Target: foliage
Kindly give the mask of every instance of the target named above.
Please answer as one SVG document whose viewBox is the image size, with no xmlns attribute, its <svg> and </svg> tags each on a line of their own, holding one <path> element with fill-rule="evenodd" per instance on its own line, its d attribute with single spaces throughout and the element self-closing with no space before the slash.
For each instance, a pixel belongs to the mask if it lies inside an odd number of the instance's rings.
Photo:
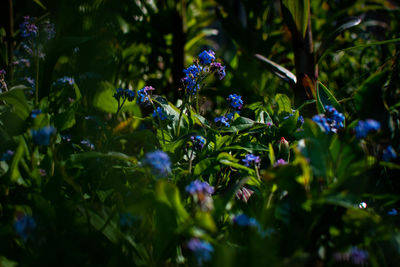
<svg viewBox="0 0 400 267">
<path fill-rule="evenodd" d="M 23 23 L 20 30 L 10 30 L 9 24 L 0 27 L 0 34 L 7 36 L 1 44 L 1 63 L 5 70 L 0 72 L 0 151 L 2 155 L 0 162 L 0 266 L 73 266 L 126 266 L 243 266 L 325 266 L 348 265 L 396 266 L 400 262 L 399 209 L 400 132 L 399 119 L 399 54 L 397 17 L 400 7 L 389 1 L 281 1 L 189 1 L 82 1 L 36 1 L 26 1 L 26 7 L 15 12 L 15 24 Z M 309 40 L 316 50 L 305 69 L 299 63 L 299 55 L 290 44 L 294 40 Z M 24 18 L 29 7 L 37 16 Z M 309 68 L 316 74 L 310 77 Z"/>
</svg>

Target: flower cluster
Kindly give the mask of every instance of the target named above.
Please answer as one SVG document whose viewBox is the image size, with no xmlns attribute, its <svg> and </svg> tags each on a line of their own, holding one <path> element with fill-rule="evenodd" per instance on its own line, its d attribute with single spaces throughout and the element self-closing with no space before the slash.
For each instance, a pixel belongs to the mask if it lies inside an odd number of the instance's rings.
<svg viewBox="0 0 400 267">
<path fill-rule="evenodd" d="M 368 134 L 373 131 L 377 131 L 379 130 L 381 126 L 379 122 L 375 120 L 371 119 L 368 119 L 364 121 L 362 120 L 360 120 L 355 128 L 356 135 L 357 139 L 361 139 L 367 137 Z"/>
<path fill-rule="evenodd" d="M 198 60 L 195 60 L 194 64 L 183 70 L 185 76 L 182 80 L 182 82 L 186 88 L 188 93 L 195 94 L 200 88 L 200 83 L 208 74 L 213 73 L 221 80 L 225 77 L 226 73 L 225 72 L 225 66 L 218 62 L 216 62 L 215 52 L 211 50 L 205 50 L 198 55 Z"/>
<path fill-rule="evenodd" d="M 74 85 L 75 81 L 74 78 L 65 76 L 61 78 L 57 80 L 58 81 L 54 84 L 61 85 L 65 84 Z"/>
<path fill-rule="evenodd" d="M 145 156 L 144 163 L 149 166 L 151 167 L 152 171 L 153 174 L 158 177 L 166 177 L 171 171 L 171 162 L 169 157 L 168 154 L 160 150 L 155 150 L 157 151 L 147 153 Z"/>
<path fill-rule="evenodd" d="M 240 110 L 242 108 L 243 104 L 243 100 L 242 100 L 240 95 L 234 94 L 230 94 L 227 99 L 227 101 L 230 105 L 230 107 L 236 110 Z"/>
<path fill-rule="evenodd" d="M 132 102 L 133 101 L 135 96 L 135 92 L 131 90 L 128 89 L 118 88 L 113 96 L 117 101 L 120 101 L 121 98 L 123 101 L 128 100 L 130 102 Z"/>
<path fill-rule="evenodd" d="M 369 256 L 368 252 L 364 250 L 360 249 L 356 247 L 351 247 L 349 251 L 345 252 L 335 253 L 334 255 L 334 259 L 339 262 L 350 262 L 355 265 L 364 265 L 367 263 Z"/>
<path fill-rule="evenodd" d="M 283 159 L 278 159 L 273 166 L 274 167 L 280 166 L 282 165 L 286 165 L 289 163 L 287 162 Z"/>
<path fill-rule="evenodd" d="M 344 122 L 345 118 L 343 114 L 338 112 L 334 107 L 327 105 L 325 107 L 325 114 L 322 114 L 316 115 L 311 119 L 319 125 L 324 129 L 326 133 L 337 133 L 338 129 L 340 129 L 344 127 Z"/>
<path fill-rule="evenodd" d="M 206 142 L 205 138 L 201 136 L 197 135 L 198 136 L 191 136 L 190 138 L 192 143 L 195 150 L 199 150 L 203 149 L 204 146 Z"/>
<path fill-rule="evenodd" d="M 35 24 L 34 22 L 34 18 L 32 18 L 29 16 L 25 16 L 24 19 L 24 23 L 23 21 L 20 25 L 21 36 L 24 38 L 32 38 L 37 36 L 38 34 L 38 28 Z"/>
<path fill-rule="evenodd" d="M 213 252 L 213 248 L 211 244 L 205 241 L 201 241 L 200 239 L 196 238 L 192 238 L 187 244 L 188 249 L 192 252 L 196 260 L 198 265 L 202 267 L 203 263 L 211 260 L 211 253 Z"/>
<path fill-rule="evenodd" d="M 146 86 L 141 89 L 137 91 L 137 103 L 140 104 L 146 104 L 150 101 L 150 97 L 151 91 L 153 91 L 156 89 L 151 86 Z"/>
<path fill-rule="evenodd" d="M 213 207 L 213 201 L 211 197 L 211 196 L 214 192 L 214 188 L 211 186 L 206 182 L 201 182 L 200 180 L 196 180 L 192 182 L 185 188 L 185 189 L 187 193 L 188 193 L 193 196 L 194 201 L 200 204 L 200 208 L 204 211 L 208 211 L 212 209 Z"/>
<path fill-rule="evenodd" d="M 29 240 L 32 236 L 36 227 L 36 223 L 35 219 L 31 216 L 27 215 L 22 215 L 18 217 L 17 218 L 14 224 L 14 228 L 17 235 L 25 242 Z"/>
<path fill-rule="evenodd" d="M 223 125 L 227 127 L 230 127 L 229 119 L 227 117 L 223 116 L 218 116 L 220 117 L 216 117 L 214 120 L 215 123 L 221 123 L 219 124 Z"/>
<path fill-rule="evenodd" d="M 4 152 L 1 158 L 1 161 L 10 161 L 12 158 L 14 154 L 14 151 L 10 150 L 6 150 L 8 151 Z"/>
<path fill-rule="evenodd" d="M 40 145 L 48 146 L 50 143 L 51 136 L 56 133 L 56 129 L 54 127 L 50 126 L 46 126 L 38 130 L 31 130 L 31 134 L 34 142 L 35 144 Z"/>
<path fill-rule="evenodd" d="M 153 112 L 152 116 L 155 118 L 157 117 L 161 119 L 162 120 L 168 119 L 167 118 L 167 116 L 164 112 L 164 111 L 161 107 L 157 107 Z"/>
<path fill-rule="evenodd" d="M 395 151 L 392 146 L 389 146 L 383 151 L 382 160 L 388 162 L 392 160 L 392 159 L 396 159 L 397 157 L 397 155 Z"/>
<path fill-rule="evenodd" d="M 245 166 L 249 167 L 254 165 L 255 166 L 259 166 L 259 165 L 261 161 L 260 157 L 258 156 L 256 156 L 252 154 L 247 154 L 244 159 L 241 160 L 243 161 Z"/>
</svg>

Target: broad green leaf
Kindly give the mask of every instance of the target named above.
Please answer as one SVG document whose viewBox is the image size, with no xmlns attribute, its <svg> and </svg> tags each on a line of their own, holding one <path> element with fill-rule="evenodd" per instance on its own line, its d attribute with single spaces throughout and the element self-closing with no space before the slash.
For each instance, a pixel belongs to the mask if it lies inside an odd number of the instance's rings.
<svg viewBox="0 0 400 267">
<path fill-rule="evenodd" d="M 278 105 L 278 114 L 282 113 L 283 112 L 292 113 L 291 103 L 290 98 L 283 94 L 278 94 L 275 96 L 275 100 Z"/>
<path fill-rule="evenodd" d="M 325 112 L 325 108 L 323 108 L 327 105 L 331 105 L 337 109 L 337 110 L 341 110 L 340 104 L 339 103 L 334 96 L 327 87 L 325 87 L 322 83 L 318 81 L 317 86 L 317 108 L 319 113 L 323 113 Z"/>
<path fill-rule="evenodd" d="M 221 130 L 224 132 L 238 132 L 244 130 L 249 129 L 253 127 L 255 123 L 254 121 L 248 118 L 243 117 L 239 117 L 232 123 L 231 123 L 230 127 L 225 127 Z"/>
<path fill-rule="evenodd" d="M 19 86 L 17 87 L 13 87 L 8 91 L 0 94 L 0 100 L 3 100 L 10 104 L 14 107 L 15 112 L 17 116 L 24 120 L 29 116 L 30 112 L 30 108 L 27 101 L 25 97 L 24 90 L 28 89 L 29 88 L 23 86 Z"/>
<path fill-rule="evenodd" d="M 180 222 L 184 222 L 188 219 L 189 215 L 181 202 L 179 191 L 176 186 L 172 184 L 165 180 L 160 180 L 157 182 L 156 189 L 156 194 L 157 200 L 166 204 L 172 208 L 176 213 L 178 216 Z"/>
<path fill-rule="evenodd" d="M 297 30 L 301 35 L 303 39 L 304 37 L 307 29 L 310 11 L 310 1 L 308 0 L 282 0 L 283 5 L 285 5 L 288 10 L 289 10 L 296 25 Z"/>
</svg>

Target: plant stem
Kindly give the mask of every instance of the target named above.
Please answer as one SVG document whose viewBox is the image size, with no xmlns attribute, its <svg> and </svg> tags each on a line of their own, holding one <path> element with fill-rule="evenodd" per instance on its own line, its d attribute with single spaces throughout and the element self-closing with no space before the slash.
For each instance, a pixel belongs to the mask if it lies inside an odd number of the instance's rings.
<svg viewBox="0 0 400 267">
<path fill-rule="evenodd" d="M 36 70 L 35 87 L 35 105 L 38 105 L 39 101 L 39 57 L 37 54 L 35 60 L 36 60 L 35 64 L 36 62 Z"/>
<path fill-rule="evenodd" d="M 185 93 L 183 103 L 182 103 L 180 112 L 178 120 L 177 132 L 176 134 L 178 138 L 180 134 L 180 124 L 182 117 L 184 108 L 185 108 L 187 100 L 187 95 L 185 90 Z"/>
</svg>

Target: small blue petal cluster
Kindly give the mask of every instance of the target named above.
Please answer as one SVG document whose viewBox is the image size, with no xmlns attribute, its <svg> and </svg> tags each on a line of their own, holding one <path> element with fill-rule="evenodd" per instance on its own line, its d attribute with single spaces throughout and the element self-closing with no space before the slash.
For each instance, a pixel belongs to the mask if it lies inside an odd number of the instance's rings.
<svg viewBox="0 0 400 267">
<path fill-rule="evenodd" d="M 162 108 L 161 107 L 157 107 L 157 109 L 153 111 L 153 115 L 151 115 L 155 118 L 158 117 L 162 120 L 168 119 L 167 118 L 167 117 Z"/>
<path fill-rule="evenodd" d="M 360 120 L 355 128 L 356 135 L 357 139 L 361 139 L 366 137 L 371 131 L 377 131 L 379 130 L 381 126 L 379 122 L 375 120 L 371 119 L 368 119 L 364 121 Z"/>
<path fill-rule="evenodd" d="M 118 88 L 117 87 L 116 92 L 113 96 L 117 101 L 120 101 L 121 97 L 124 100 L 129 100 L 127 101 L 132 102 L 134 100 L 135 96 L 135 92 L 131 90 L 128 89 Z"/>
<path fill-rule="evenodd" d="M 195 150 L 199 150 L 203 149 L 204 146 L 206 142 L 205 138 L 201 136 L 197 135 L 198 136 L 191 136 L 190 138 L 192 142 L 193 146 Z"/>
<path fill-rule="evenodd" d="M 355 265 L 359 265 L 363 266 L 367 264 L 369 256 L 368 252 L 364 250 L 360 249 L 356 247 L 351 247 L 349 251 L 347 252 L 335 253 L 333 258 L 337 261 L 342 262 L 350 262 Z"/>
<path fill-rule="evenodd" d="M 211 50 L 207 51 L 205 50 L 198 55 L 200 64 L 205 65 L 212 63 L 215 59 L 215 52 Z"/>
<path fill-rule="evenodd" d="M 215 123 L 219 123 L 218 122 L 223 125 L 227 127 L 230 127 L 230 123 L 228 121 L 229 119 L 228 118 L 224 116 L 219 116 L 221 117 L 216 117 L 214 120 Z"/>
<path fill-rule="evenodd" d="M 249 167 L 253 165 L 258 166 L 260 164 L 261 160 L 259 156 L 256 156 L 252 154 L 247 154 L 244 159 L 241 160 L 243 161 L 245 166 Z"/>
<path fill-rule="evenodd" d="M 65 84 L 74 85 L 75 81 L 74 78 L 65 76 L 57 80 L 56 84 Z"/>
<path fill-rule="evenodd" d="M 31 116 L 30 116 L 33 120 L 35 118 L 43 112 L 39 109 L 35 109 L 31 111 Z"/>
<path fill-rule="evenodd" d="M 214 188 L 211 186 L 206 182 L 201 182 L 200 180 L 196 180 L 192 182 L 185 188 L 186 192 L 192 195 L 194 195 L 203 194 L 210 195 L 214 193 Z"/>
<path fill-rule="evenodd" d="M 228 103 L 229 103 L 231 108 L 239 110 L 242 108 L 243 104 L 243 100 L 242 100 L 240 95 L 234 94 L 230 94 L 227 99 Z"/>
<path fill-rule="evenodd" d="M 80 143 L 88 148 L 92 150 L 96 149 L 95 148 L 94 144 L 90 142 L 90 141 L 86 139 L 87 140 L 82 140 Z"/>
<path fill-rule="evenodd" d="M 345 118 L 343 114 L 338 112 L 334 107 L 327 105 L 325 107 L 325 114 L 322 114 L 316 115 L 311 119 L 318 124 L 324 129 L 326 133 L 337 133 L 337 130 L 340 129 L 344 127 L 344 122 Z"/>
<path fill-rule="evenodd" d="M 283 159 L 278 159 L 273 166 L 275 167 L 283 165 L 287 165 L 288 163 Z"/>
<path fill-rule="evenodd" d="M 20 25 L 21 36 L 24 38 L 28 38 L 35 37 L 38 35 L 38 28 L 34 23 L 34 19 L 29 17 L 30 16 L 25 16 L 24 19 L 24 23 L 23 21 Z"/>
<path fill-rule="evenodd" d="M 387 214 L 391 216 L 395 216 L 398 215 L 398 211 L 394 208 L 393 209 L 387 212 Z"/>
<path fill-rule="evenodd" d="M 144 163 L 149 166 L 150 166 L 154 175 L 160 177 L 166 177 L 171 171 L 171 162 L 169 157 L 168 154 L 160 150 L 155 150 L 157 151 L 147 153 L 145 156 Z"/>
<path fill-rule="evenodd" d="M 54 38 L 56 33 L 55 30 L 55 26 L 52 22 L 51 24 L 48 20 L 44 22 L 42 26 L 44 31 L 47 35 L 47 39 L 49 40 Z"/>
<path fill-rule="evenodd" d="M 383 151 L 382 160 L 388 162 L 392 160 L 392 159 L 396 159 L 397 157 L 397 155 L 395 151 L 392 146 L 389 146 Z"/>
<path fill-rule="evenodd" d="M 14 228 L 17 235 L 25 242 L 29 240 L 32 236 L 34 231 L 36 228 L 36 222 L 33 217 L 32 217 L 28 215 L 25 215 L 18 217 L 14 224 Z"/>
<path fill-rule="evenodd" d="M 298 120 L 302 126 L 304 124 L 304 120 L 303 116 L 300 115 L 298 118 Z"/>
<path fill-rule="evenodd" d="M 244 214 L 240 214 L 240 215 L 235 216 L 232 221 L 239 226 L 244 227 L 259 227 L 260 225 L 258 221 L 255 218 L 249 217 L 248 216 Z"/>
<path fill-rule="evenodd" d="M 213 248 L 211 244 L 205 241 L 201 241 L 200 239 L 196 238 L 192 238 L 187 244 L 188 249 L 192 251 L 194 256 L 196 259 L 198 266 L 202 266 L 204 262 L 210 261 L 212 257 L 211 254 L 213 252 Z"/>
<path fill-rule="evenodd" d="M 130 213 L 128 212 L 124 213 L 120 213 L 120 218 L 119 223 L 121 228 L 125 228 L 123 229 L 129 228 L 133 226 L 137 219 L 137 218 Z"/>
<path fill-rule="evenodd" d="M 12 158 L 14 154 L 14 151 L 11 150 L 7 150 L 7 151 L 3 153 L 1 160 L 2 161 L 10 161 Z"/>
<path fill-rule="evenodd" d="M 197 90 L 201 89 L 200 88 L 200 84 L 198 82 L 198 77 L 199 77 L 202 70 L 198 65 L 193 64 L 183 71 L 185 74 L 186 75 L 182 80 L 184 84 L 187 88 L 188 92 L 190 92 L 193 94 L 195 94 Z"/>
<path fill-rule="evenodd" d="M 144 87 L 138 91 L 137 92 L 137 97 L 138 95 L 137 102 L 139 104 L 147 104 L 150 100 L 150 92 L 155 90 L 156 89 L 151 86 L 146 86 Z"/>
<path fill-rule="evenodd" d="M 34 143 L 38 145 L 44 145 L 46 146 L 50 144 L 50 140 L 52 135 L 56 133 L 56 129 L 54 127 L 50 126 L 46 126 L 38 130 L 31 130 L 31 133 Z"/>
</svg>

